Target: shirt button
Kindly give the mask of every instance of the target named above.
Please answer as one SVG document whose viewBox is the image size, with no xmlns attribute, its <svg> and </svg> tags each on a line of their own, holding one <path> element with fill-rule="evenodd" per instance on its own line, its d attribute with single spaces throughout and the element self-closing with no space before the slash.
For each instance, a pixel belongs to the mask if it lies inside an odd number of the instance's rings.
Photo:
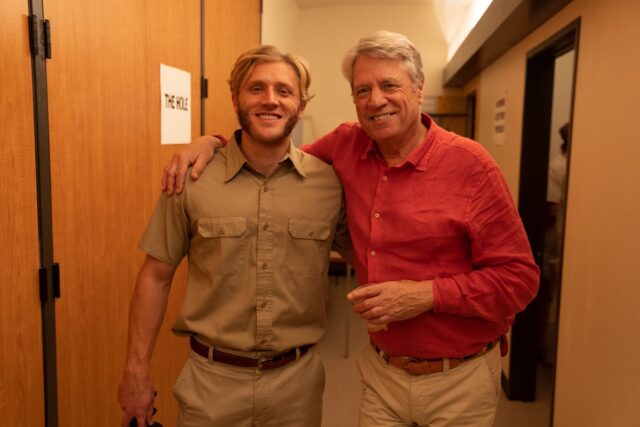
<svg viewBox="0 0 640 427">
<path fill-rule="evenodd" d="M 380 214 L 379 213 L 375 213 L 374 216 L 376 219 L 379 218 L 380 218 Z"/>
<path fill-rule="evenodd" d="M 264 301 L 260 304 L 260 308 L 264 308 L 263 309 L 267 306 L 267 303 Z"/>
<path fill-rule="evenodd" d="M 219 228 L 218 233 L 220 235 L 224 235 L 225 233 L 225 232 L 224 228 Z"/>
<path fill-rule="evenodd" d="M 375 251 L 371 251 L 370 254 L 371 256 L 375 256 L 376 254 L 376 252 Z"/>
<path fill-rule="evenodd" d="M 267 269 L 268 265 L 266 262 L 262 264 L 262 268 L 263 270 Z"/>
<path fill-rule="evenodd" d="M 265 185 L 263 188 L 263 192 L 267 192 L 268 191 L 268 187 Z"/>
<path fill-rule="evenodd" d="M 269 224 L 267 223 L 266 222 L 263 226 L 263 230 L 267 230 L 269 228 Z"/>
<path fill-rule="evenodd" d="M 260 343 L 264 345 L 265 344 L 267 343 L 267 340 L 263 338 L 264 339 L 261 339 Z"/>
<path fill-rule="evenodd" d="M 389 178 L 385 175 L 382 177 L 383 181 L 387 181 L 388 179 Z"/>
<path fill-rule="evenodd" d="M 309 237 L 313 237 L 314 236 L 314 232 L 312 231 L 311 230 L 308 234 Z"/>
</svg>

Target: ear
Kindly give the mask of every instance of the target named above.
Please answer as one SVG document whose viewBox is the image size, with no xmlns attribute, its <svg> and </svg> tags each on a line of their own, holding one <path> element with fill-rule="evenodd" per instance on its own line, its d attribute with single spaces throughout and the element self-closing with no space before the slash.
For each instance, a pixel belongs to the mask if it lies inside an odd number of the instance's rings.
<svg viewBox="0 0 640 427">
<path fill-rule="evenodd" d="M 424 96 L 424 93 L 423 89 L 424 85 L 424 81 L 420 82 L 416 90 L 416 92 L 418 96 L 419 103 L 422 104 Z"/>
<path fill-rule="evenodd" d="M 238 103 L 237 96 L 234 94 L 232 94 L 231 97 L 232 103 L 234 110 L 235 113 L 239 112 L 238 111 Z"/>
<path fill-rule="evenodd" d="M 301 119 L 304 113 L 306 106 L 306 104 L 301 103 L 299 107 L 298 106 L 297 114 L 297 118 L 300 119 Z"/>
</svg>

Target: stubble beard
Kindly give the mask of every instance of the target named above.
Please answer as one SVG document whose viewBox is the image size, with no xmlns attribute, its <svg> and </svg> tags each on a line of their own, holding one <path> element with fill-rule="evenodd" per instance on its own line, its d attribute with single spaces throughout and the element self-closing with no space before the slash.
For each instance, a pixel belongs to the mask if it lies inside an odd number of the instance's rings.
<svg viewBox="0 0 640 427">
<path fill-rule="evenodd" d="M 240 106 L 237 111 L 237 118 L 242 130 L 246 132 L 255 140 L 259 142 L 268 144 L 273 143 L 278 143 L 289 137 L 293 129 L 299 120 L 296 114 L 291 116 L 286 122 L 282 133 L 273 137 L 274 138 L 265 139 L 261 137 L 252 129 L 248 113 Z"/>
</svg>

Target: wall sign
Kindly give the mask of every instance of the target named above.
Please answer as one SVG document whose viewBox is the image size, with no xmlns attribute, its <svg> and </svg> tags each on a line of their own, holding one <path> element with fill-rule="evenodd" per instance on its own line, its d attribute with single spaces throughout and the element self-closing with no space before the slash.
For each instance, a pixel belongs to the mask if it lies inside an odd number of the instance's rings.
<svg viewBox="0 0 640 427">
<path fill-rule="evenodd" d="M 190 73 L 179 69 L 162 64 L 160 64 L 160 86 L 161 94 L 160 98 L 161 110 L 161 144 L 188 144 L 191 140 L 191 105 L 192 101 L 191 92 L 191 77 Z"/>
<path fill-rule="evenodd" d="M 506 93 L 496 99 L 495 103 L 494 112 L 494 123 L 493 127 L 494 131 L 494 145 L 503 145 L 505 142 L 506 111 Z"/>
</svg>

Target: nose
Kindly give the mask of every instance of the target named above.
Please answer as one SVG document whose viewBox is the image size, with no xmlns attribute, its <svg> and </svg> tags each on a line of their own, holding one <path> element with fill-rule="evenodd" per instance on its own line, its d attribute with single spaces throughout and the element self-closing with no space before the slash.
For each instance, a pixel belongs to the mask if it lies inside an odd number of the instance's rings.
<svg viewBox="0 0 640 427">
<path fill-rule="evenodd" d="M 262 100 L 264 104 L 272 105 L 277 103 L 277 98 L 275 90 L 273 87 L 268 87 L 264 90 L 263 94 L 263 98 Z"/>
<path fill-rule="evenodd" d="M 371 90 L 369 99 L 368 101 L 369 107 L 378 108 L 385 105 L 387 101 L 385 96 L 382 90 L 378 87 L 374 86 Z"/>
</svg>

